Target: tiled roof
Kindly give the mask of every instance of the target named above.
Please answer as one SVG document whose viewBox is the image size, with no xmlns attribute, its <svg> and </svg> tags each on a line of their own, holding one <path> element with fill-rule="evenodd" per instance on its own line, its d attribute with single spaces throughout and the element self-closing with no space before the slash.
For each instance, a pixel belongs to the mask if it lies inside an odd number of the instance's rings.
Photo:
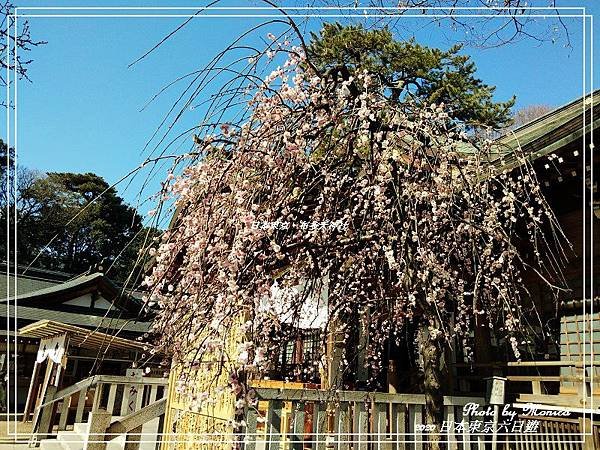
<svg viewBox="0 0 600 450">
<path fill-rule="evenodd" d="M 51 285 L 34 291 L 18 294 L 17 298 L 19 306 L 25 306 L 42 309 L 47 309 L 53 304 L 62 303 L 68 300 L 78 297 L 87 293 L 100 292 L 106 300 L 113 303 L 119 310 L 123 311 L 130 316 L 137 316 L 141 308 L 141 301 L 129 292 L 115 285 L 105 274 L 97 273 L 83 275 L 56 285 Z M 0 298 L 0 304 L 8 302 L 6 298 Z"/>
<path fill-rule="evenodd" d="M 121 330 L 129 332 L 144 333 L 148 331 L 150 327 L 150 322 L 140 322 L 132 320 L 95 316 L 87 314 L 74 313 L 21 306 L 17 306 L 16 316 L 20 319 L 33 321 L 48 320 L 90 328 L 97 328 L 105 330 Z M 7 317 L 9 315 L 14 318 L 15 312 L 14 307 L 10 306 L 5 303 L 0 303 L 0 316 Z"/>
<path fill-rule="evenodd" d="M 529 160 L 534 160 L 542 156 L 547 155 L 561 148 L 582 137 L 584 130 L 588 133 L 600 125 L 600 89 L 586 96 L 579 98 L 540 117 L 497 139 L 494 143 L 497 153 L 496 165 L 508 170 L 521 164 L 511 156 L 515 149 L 521 148 Z"/>
</svg>

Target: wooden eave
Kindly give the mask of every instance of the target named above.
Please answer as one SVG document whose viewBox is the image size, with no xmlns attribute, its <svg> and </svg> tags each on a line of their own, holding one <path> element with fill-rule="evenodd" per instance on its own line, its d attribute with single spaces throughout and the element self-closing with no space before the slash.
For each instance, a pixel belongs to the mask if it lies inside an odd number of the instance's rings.
<svg viewBox="0 0 600 450">
<path fill-rule="evenodd" d="M 125 351 L 135 351 L 140 352 L 145 350 L 145 344 L 135 341 L 93 330 L 93 331 L 84 328 L 55 321 L 47 320 L 43 320 L 27 325 L 19 330 L 19 334 L 24 337 L 43 339 L 65 334 L 69 335 L 69 345 L 77 347 L 95 350 L 115 349 Z"/>
<path fill-rule="evenodd" d="M 501 137 L 494 142 L 497 156 L 494 162 L 501 170 L 510 170 L 519 166 L 523 163 L 514 157 L 515 151 L 521 148 L 521 153 L 527 160 L 532 161 L 566 147 L 582 138 L 584 134 L 589 134 L 600 126 L 600 90 L 597 90 L 562 107 L 558 108 L 535 120 Z"/>
</svg>

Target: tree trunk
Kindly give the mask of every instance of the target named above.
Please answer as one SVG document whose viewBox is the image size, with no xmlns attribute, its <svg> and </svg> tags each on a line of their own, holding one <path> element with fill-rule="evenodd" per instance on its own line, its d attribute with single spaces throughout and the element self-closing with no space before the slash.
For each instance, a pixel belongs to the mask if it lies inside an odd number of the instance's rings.
<svg viewBox="0 0 600 450">
<path fill-rule="evenodd" d="M 441 438 L 440 431 L 444 420 L 443 389 L 444 378 L 446 370 L 446 366 L 443 360 L 443 350 L 441 342 L 432 338 L 428 331 L 423 329 L 421 343 L 421 353 L 423 360 L 424 377 L 423 384 L 423 390 L 425 397 L 425 424 L 432 426 L 433 431 L 428 434 L 426 440 L 430 441 L 427 447 L 431 450 L 441 450 L 445 447 Z"/>
</svg>

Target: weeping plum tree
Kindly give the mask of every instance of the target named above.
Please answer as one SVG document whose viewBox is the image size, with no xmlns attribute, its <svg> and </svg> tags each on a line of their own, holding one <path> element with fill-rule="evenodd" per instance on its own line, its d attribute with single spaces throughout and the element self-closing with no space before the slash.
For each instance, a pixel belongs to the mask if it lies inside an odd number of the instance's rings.
<svg viewBox="0 0 600 450">
<path fill-rule="evenodd" d="M 200 362 L 209 362 L 231 375 L 227 387 L 238 395 L 237 407 L 243 408 L 253 401 L 244 384 L 247 376 L 258 376 L 272 366 L 285 332 L 300 322 L 309 300 L 328 290 L 325 332 L 334 331 L 348 341 L 339 371 L 350 372 L 350 339 L 357 315 L 370 317 L 369 338 L 365 350 L 372 375 L 383 369 L 383 352 L 389 340 L 398 340 L 407 326 L 419 327 L 420 351 L 423 361 L 427 424 L 440 424 L 443 410 L 441 354 L 455 342 L 468 342 L 475 322 L 482 322 L 507 339 L 517 358 L 525 330 L 523 308 L 528 298 L 521 285 L 524 271 L 533 272 L 553 290 L 560 267 L 561 232 L 525 156 L 516 151 L 502 156 L 517 161 L 517 169 L 506 171 L 490 141 L 477 141 L 448 105 L 393 97 L 383 78 L 369 69 L 335 64 L 326 71 L 307 57 L 306 47 L 279 45 L 288 55 L 286 62 L 263 80 L 246 75 L 249 115 L 242 121 L 222 124 L 213 133 L 207 127 L 195 136 L 197 159 L 178 176 L 170 175 L 165 187 L 177 210 L 177 216 L 156 247 L 154 268 L 144 281 L 150 291 L 147 301 L 159 310 L 153 330 L 158 348 L 166 348 L 182 371 L 181 390 L 194 389 L 193 376 Z M 241 326 L 244 339 L 233 352 L 226 344 L 226 337 Z M 198 405 L 210 400 L 212 390 L 192 394 Z M 435 433 L 431 448 L 440 448 Z M 274 288 L 286 294 L 274 296 Z"/>
</svg>

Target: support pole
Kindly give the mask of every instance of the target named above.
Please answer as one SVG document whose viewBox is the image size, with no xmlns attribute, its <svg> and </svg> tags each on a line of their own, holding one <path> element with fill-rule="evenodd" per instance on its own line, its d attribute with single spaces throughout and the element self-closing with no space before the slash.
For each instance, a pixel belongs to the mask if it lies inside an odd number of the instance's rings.
<svg viewBox="0 0 600 450">
<path fill-rule="evenodd" d="M 32 376 L 30 383 L 23 415 L 22 421 L 27 422 L 32 411 L 32 403 L 34 400 L 34 392 L 36 392 L 39 384 L 37 379 L 38 379 L 40 364 L 36 361 L 34 364 Z"/>
<path fill-rule="evenodd" d="M 48 437 L 52 430 L 53 421 L 54 413 L 56 407 L 56 403 L 53 403 L 44 407 L 39 413 L 39 426 L 37 427 L 38 439 L 44 439 Z M 56 386 L 47 386 L 46 394 L 42 400 L 42 404 L 53 400 L 55 393 L 56 395 L 57 390 Z M 35 423 L 33 431 L 36 432 Z"/>
</svg>

